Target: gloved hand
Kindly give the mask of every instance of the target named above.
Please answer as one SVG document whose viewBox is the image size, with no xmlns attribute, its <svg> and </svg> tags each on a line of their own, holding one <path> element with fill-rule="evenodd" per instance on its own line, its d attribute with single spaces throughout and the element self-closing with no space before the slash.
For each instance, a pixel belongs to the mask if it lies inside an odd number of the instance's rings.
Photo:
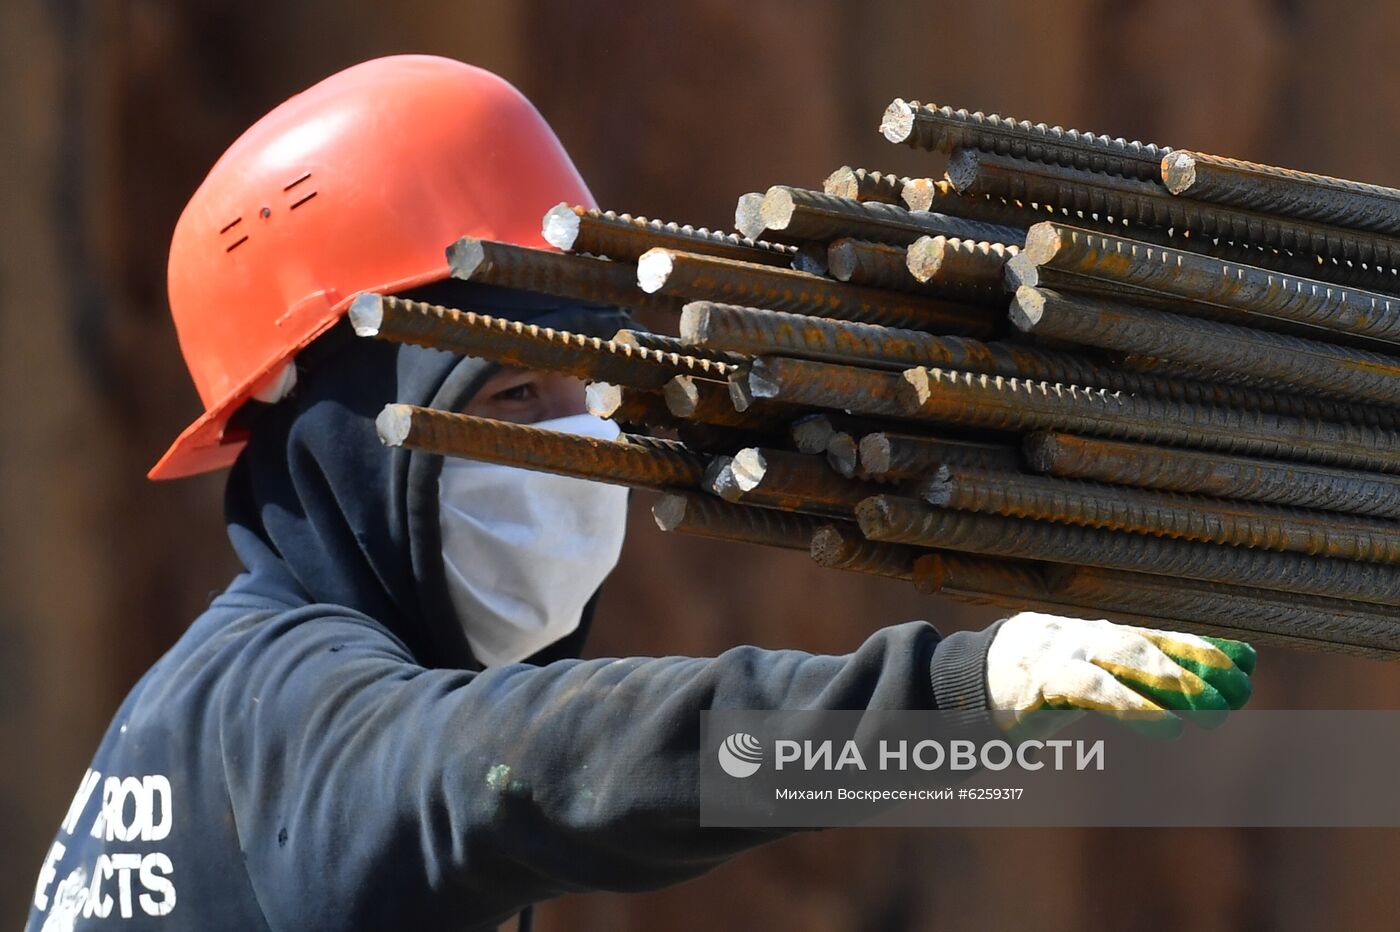
<svg viewBox="0 0 1400 932">
<path fill-rule="evenodd" d="M 1024 611 L 1001 623 L 987 654 L 987 687 L 992 708 L 1009 732 L 1021 735 L 1038 732 L 1035 712 L 1042 710 L 1089 710 L 1133 713 L 1122 717 L 1126 724 L 1156 736 L 1173 737 L 1181 731 L 1181 721 L 1168 710 L 1210 710 L 1223 714 L 1242 707 L 1250 697 L 1255 650 L 1244 642 L 1119 625 L 1102 620 L 1082 620 Z M 1058 715 L 1038 717 L 1066 725 L 1071 716 Z"/>
</svg>

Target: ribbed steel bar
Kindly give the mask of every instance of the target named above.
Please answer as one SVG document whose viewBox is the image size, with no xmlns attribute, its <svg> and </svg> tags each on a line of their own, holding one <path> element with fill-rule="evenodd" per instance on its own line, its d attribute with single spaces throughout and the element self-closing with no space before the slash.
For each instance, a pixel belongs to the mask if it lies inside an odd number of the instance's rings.
<svg viewBox="0 0 1400 932">
<path fill-rule="evenodd" d="M 906 248 L 906 266 L 913 278 L 922 283 L 937 282 L 956 285 L 972 290 L 982 290 L 1001 294 L 1005 263 L 1019 252 L 1018 247 L 937 236 L 920 238 Z"/>
<path fill-rule="evenodd" d="M 654 392 L 603 382 L 590 382 L 585 388 L 585 400 L 587 411 L 595 416 L 613 420 L 619 424 L 643 427 L 651 429 L 673 427 L 678 419 L 671 414 L 661 396 Z"/>
<path fill-rule="evenodd" d="M 672 297 L 649 295 L 636 287 L 636 269 L 632 264 L 563 253 L 468 237 L 463 237 L 448 247 L 447 256 L 453 278 L 552 295 L 585 302 L 661 312 L 677 312 L 681 302 Z"/>
<path fill-rule="evenodd" d="M 544 239 L 554 247 L 567 252 L 584 253 L 632 263 L 649 249 L 660 246 L 762 264 L 789 266 L 795 247 L 751 240 L 738 235 L 640 217 L 561 203 L 545 214 L 542 231 Z"/>
<path fill-rule="evenodd" d="M 734 356 L 771 353 L 882 368 L 901 368 L 922 365 L 1117 391 L 1196 404 L 1230 407 L 1294 417 L 1347 422 L 1393 429 L 1400 424 L 1400 412 L 1372 405 L 1355 405 L 1318 398 L 1123 370 L 1095 363 L 1080 355 L 1006 343 L 936 336 L 921 332 L 705 302 L 688 304 L 681 317 L 682 347 L 718 353 L 735 350 Z"/>
<path fill-rule="evenodd" d="M 620 345 L 682 355 L 688 355 L 698 359 L 706 359 L 732 366 L 736 366 L 748 362 L 749 358 L 741 354 L 709 349 L 698 346 L 689 347 L 682 343 L 678 337 L 643 330 L 624 329 L 616 331 L 611 340 Z"/>
<path fill-rule="evenodd" d="M 738 451 L 726 467 L 729 473 L 715 490 L 723 499 L 802 513 L 832 515 L 849 518 L 856 504 L 879 490 L 873 485 L 844 478 L 831 470 L 823 458 L 785 451 L 750 447 Z"/>
<path fill-rule="evenodd" d="M 905 185 L 910 178 L 843 165 L 826 178 L 823 185 L 824 193 L 832 196 L 864 202 L 876 202 L 897 205 L 902 203 L 901 196 Z"/>
<path fill-rule="evenodd" d="M 1339 287 L 1322 281 L 1292 277 L 1255 266 L 1242 265 L 1204 255 L 1046 222 L 1030 228 L 1024 253 L 1028 261 L 1038 266 L 1121 285 L 1127 284 L 1165 296 L 1211 304 L 1247 313 L 1267 327 L 1269 317 L 1346 334 L 1400 343 L 1400 300 L 1377 292 Z"/>
<path fill-rule="evenodd" d="M 409 448 L 633 487 L 656 489 L 693 488 L 698 486 L 705 470 L 705 458 L 677 443 L 646 437 L 623 436 L 620 440 L 610 441 L 411 405 L 387 404 L 376 420 L 377 433 L 385 446 Z"/>
<path fill-rule="evenodd" d="M 1001 157 L 971 150 L 960 150 L 949 162 L 947 175 L 961 194 L 984 194 L 1104 215 L 1139 224 L 1197 233 L 1239 244 L 1264 245 L 1296 252 L 1390 268 L 1400 262 L 1400 239 L 1233 207 L 1210 204 L 1172 196 L 1157 182 L 1117 177 L 1061 166 Z"/>
<path fill-rule="evenodd" d="M 828 520 L 774 510 L 727 503 L 711 497 L 697 494 L 666 494 L 653 507 L 653 516 L 660 529 L 709 538 L 743 542 L 795 550 L 809 550 L 812 536 L 821 528 L 830 524 Z"/>
<path fill-rule="evenodd" d="M 792 422 L 802 415 L 805 409 L 781 404 L 764 402 L 753 405 L 741 413 L 734 408 L 727 383 L 688 376 L 678 376 L 666 384 L 662 393 L 664 404 L 669 413 L 677 418 L 756 432 L 782 432 Z"/>
<path fill-rule="evenodd" d="M 685 374 L 725 380 L 735 367 L 707 359 L 618 344 L 610 341 L 434 305 L 367 293 L 354 299 L 348 315 L 357 334 L 436 348 L 522 368 L 559 372 L 581 378 L 649 389 L 661 389 L 674 375 Z"/>
<path fill-rule="evenodd" d="M 798 247 L 806 241 L 801 238 L 792 236 L 780 231 L 767 231 L 760 215 L 764 194 L 760 192 L 751 192 L 741 195 L 737 200 L 735 212 L 734 227 L 741 237 L 753 240 Z"/>
<path fill-rule="evenodd" d="M 861 502 L 855 509 L 862 532 L 870 539 L 986 555 L 1100 567 L 1240 585 L 1393 606 L 1400 597 L 1400 567 L 1160 538 L 1135 534 L 935 508 L 911 499 L 882 495 Z"/>
<path fill-rule="evenodd" d="M 1381 563 L 1400 563 L 1400 524 L 1382 520 L 1125 487 L 1046 476 L 1032 476 L 945 465 L 917 485 L 919 496 L 932 505 L 959 510 L 1109 529 L 1172 538 Z"/>
<path fill-rule="evenodd" d="M 781 357 L 759 357 L 746 367 L 741 367 L 730 379 L 730 392 L 736 408 L 743 411 L 755 403 L 775 401 L 810 407 L 829 408 L 854 414 L 898 418 L 908 416 L 901 398 L 904 382 L 901 374 Z"/>
<path fill-rule="evenodd" d="M 1394 473 L 1400 472 L 1400 434 L 1343 423 L 1316 422 L 1240 410 L 1200 406 L 1092 389 L 931 369 L 906 370 L 902 392 L 907 417 L 998 430 L 1058 430 L 1113 438 L 1226 451 L 1269 458 L 1291 459 Z"/>
<path fill-rule="evenodd" d="M 827 248 L 827 261 L 828 273 L 837 280 L 854 284 L 886 289 L 918 293 L 945 294 L 947 290 L 936 285 L 931 287 L 914 279 L 906 266 L 906 247 L 849 238 L 841 238 L 831 242 Z"/>
<path fill-rule="evenodd" d="M 819 528 L 811 539 L 810 554 L 815 563 L 824 567 L 912 581 L 914 564 L 926 551 L 904 545 L 873 542 L 866 539 L 852 525 L 832 523 Z"/>
<path fill-rule="evenodd" d="M 827 241 L 838 238 L 849 237 L 904 246 L 925 235 L 938 235 L 1011 244 L 1021 244 L 1025 229 L 994 225 L 933 212 L 912 212 L 895 205 L 877 202 L 863 202 L 799 188 L 778 185 L 768 189 L 760 209 L 760 219 L 765 230 L 807 240 Z"/>
<path fill-rule="evenodd" d="M 1400 477 L 1291 462 L 1272 461 L 1082 437 L 1061 433 L 1039 433 L 1028 436 L 1023 445 L 1028 468 L 1062 478 L 1091 480 L 1115 484 L 1396 519 L 1400 519 Z"/>
<path fill-rule="evenodd" d="M 719 301 L 763 308 L 969 335 L 989 335 L 998 324 L 992 316 L 967 306 L 936 299 L 852 285 L 796 271 L 655 248 L 638 260 L 637 273 L 640 286 L 649 293 L 663 293 L 687 300 Z"/>
<path fill-rule="evenodd" d="M 1024 287 L 1018 288 L 1009 310 L 1012 322 L 1023 331 L 1121 352 L 1141 353 L 1161 359 L 1284 382 L 1302 389 L 1361 401 L 1392 405 L 1400 404 L 1400 358 L 1211 320 L 1205 320 L 1098 298 Z"/>
<path fill-rule="evenodd" d="M 1179 149 L 1161 161 L 1161 177 L 1169 191 L 1176 195 L 1391 235 L 1400 235 L 1400 190 L 1387 187 Z"/>
<path fill-rule="evenodd" d="M 896 98 L 886 110 L 879 129 L 888 141 L 923 149 L 948 153 L 958 149 L 973 149 L 1037 161 L 1145 179 L 1158 179 L 1163 158 L 1171 149 L 1166 147 L 1027 122 L 991 114 L 976 113 Z"/>
<path fill-rule="evenodd" d="M 945 465 L 968 466 L 981 469 L 1015 471 L 1020 468 L 1020 457 L 1014 447 L 907 434 L 879 432 L 862 436 L 859 447 L 860 474 L 869 478 L 892 481 L 920 478 Z"/>
<path fill-rule="evenodd" d="M 1400 615 L 1372 604 L 1276 592 L 1248 587 L 1086 567 L 1063 566 L 1045 573 L 1046 587 L 1051 598 L 1110 610 L 1231 627 L 1243 631 L 1288 639 L 1289 645 L 1325 650 L 1355 649 L 1386 652 L 1392 660 L 1400 649 Z"/>
</svg>

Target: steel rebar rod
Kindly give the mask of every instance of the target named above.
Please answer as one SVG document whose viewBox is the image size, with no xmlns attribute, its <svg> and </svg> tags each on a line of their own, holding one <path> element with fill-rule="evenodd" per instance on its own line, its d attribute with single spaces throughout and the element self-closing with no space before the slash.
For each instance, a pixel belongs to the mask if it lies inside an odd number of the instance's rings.
<svg viewBox="0 0 1400 932">
<path fill-rule="evenodd" d="M 649 293 L 662 293 L 685 299 L 716 301 L 786 311 L 968 335 L 989 335 L 998 323 L 992 316 L 973 308 L 928 297 L 897 293 L 843 283 L 792 270 L 757 265 L 663 249 L 652 249 L 639 260 L 637 274 L 641 288 Z"/>
<path fill-rule="evenodd" d="M 999 282 L 993 287 L 969 286 L 957 280 L 934 279 L 923 283 L 913 276 L 908 267 L 906 247 L 846 238 L 833 240 L 827 247 L 827 272 L 839 281 L 878 288 L 939 296 L 981 305 L 1006 303 L 1006 296 Z"/>
<path fill-rule="evenodd" d="M 665 406 L 671 415 L 677 418 L 761 433 L 774 431 L 781 432 L 802 415 L 805 409 L 778 403 L 760 402 L 741 412 L 734 408 L 727 382 L 683 376 L 678 376 L 666 384 L 662 392 Z"/>
<path fill-rule="evenodd" d="M 980 242 L 937 236 L 920 238 L 906 248 L 906 266 L 913 278 L 920 283 L 936 282 L 997 294 L 1002 293 L 1002 284 L 1006 262 L 1019 252 L 1019 248 L 998 243 Z"/>
<path fill-rule="evenodd" d="M 782 357 L 761 357 L 735 372 L 729 381 L 731 397 L 737 409 L 744 410 L 759 402 L 777 401 L 809 407 L 828 408 L 853 414 L 897 418 L 908 417 L 902 398 L 904 380 L 900 374 Z"/>
<path fill-rule="evenodd" d="M 610 419 L 620 424 L 654 429 L 673 427 L 677 420 L 667 408 L 661 396 L 653 392 L 605 382 L 589 382 L 585 389 L 585 404 L 589 413 L 597 417 Z"/>
<path fill-rule="evenodd" d="M 849 519 L 856 504 L 878 491 L 877 487 L 863 482 L 846 479 L 835 473 L 821 457 L 778 450 L 750 447 L 738 451 L 727 465 L 728 475 L 715 491 L 724 499 L 803 513 L 835 515 Z"/>
<path fill-rule="evenodd" d="M 749 357 L 739 354 L 697 346 L 687 346 L 677 337 L 644 330 L 622 329 L 613 334 L 612 341 L 620 345 L 647 349 L 660 352 L 688 355 L 700 359 L 706 359 L 732 366 L 741 365 L 749 361 Z"/>
<path fill-rule="evenodd" d="M 1046 222 L 1030 228 L 1024 253 L 1030 263 L 1075 275 L 1138 287 L 1161 295 L 1233 309 L 1258 318 L 1272 318 L 1376 340 L 1400 342 L 1400 300 L 1377 292 L 1341 287 L 1321 281 L 1288 276 L 1259 267 L 1240 264 L 1189 251 L 1180 250 Z"/>
<path fill-rule="evenodd" d="M 902 205 L 902 191 L 910 179 L 897 175 L 843 165 L 826 178 L 823 185 L 824 194 L 864 202 L 876 202 L 897 205 Z"/>
<path fill-rule="evenodd" d="M 1063 478 L 1091 480 L 1115 484 L 1380 517 L 1400 519 L 1400 477 L 1291 462 L 1271 461 L 1081 437 L 1060 433 L 1039 433 L 1028 436 L 1024 441 L 1025 463 L 1035 471 Z"/>
<path fill-rule="evenodd" d="M 860 474 L 868 478 L 895 481 L 919 478 L 931 473 L 942 465 L 968 466 L 981 469 L 1015 471 L 1020 469 L 1020 457 L 1014 447 L 933 437 L 876 431 L 861 438 L 859 449 Z"/>
<path fill-rule="evenodd" d="M 906 370 L 902 392 L 907 417 L 998 430 L 1053 430 L 1190 447 L 1396 473 L 1400 471 L 1400 434 L 1346 423 L 1316 422 L 1241 410 L 1201 406 L 1093 389 L 932 369 Z"/>
<path fill-rule="evenodd" d="M 833 433 L 828 442 L 825 452 L 826 461 L 832 470 L 846 478 L 854 478 L 859 464 L 859 453 L 858 442 L 855 436 L 842 430 Z"/>
<path fill-rule="evenodd" d="M 807 550 L 816 531 L 830 523 L 828 520 L 774 510 L 728 503 L 709 496 L 694 494 L 666 494 L 652 507 L 653 515 L 659 529 L 715 539 L 737 541 L 794 550 Z"/>
<path fill-rule="evenodd" d="M 404 447 L 637 488 L 664 489 L 697 487 L 703 476 L 706 458 L 680 444 L 648 437 L 625 435 L 619 440 L 609 441 L 502 421 L 410 405 L 390 404 L 378 415 L 376 426 L 381 442 L 390 447 Z"/>
<path fill-rule="evenodd" d="M 505 365 L 557 372 L 595 381 L 604 381 L 646 389 L 660 389 L 678 373 L 725 380 L 735 367 L 707 359 L 623 345 L 595 338 L 403 299 L 366 293 L 358 296 L 350 306 L 349 317 L 357 335 L 416 344 L 486 359 Z"/>
<path fill-rule="evenodd" d="M 1067 524 L 1276 551 L 1288 551 L 1378 563 L 1400 563 L 1400 524 L 1382 520 L 1134 488 L 1046 476 L 1031 476 L 946 465 L 918 483 L 917 492 L 927 503 L 952 509 Z"/>
<path fill-rule="evenodd" d="M 1218 623 L 1244 631 L 1286 638 L 1298 645 L 1327 650 L 1332 644 L 1391 653 L 1400 651 L 1400 618 L 1372 604 L 1287 593 L 1227 584 L 1167 578 L 1148 574 L 1083 567 L 1062 566 L 1044 573 L 1048 595 L 1068 602 L 1169 619 L 1191 620 L 1204 624 Z"/>
<path fill-rule="evenodd" d="M 677 312 L 681 303 L 672 297 L 649 295 L 636 287 L 635 265 L 586 256 L 567 254 L 464 236 L 447 248 L 447 256 L 452 276 L 459 279 L 557 296 L 585 302 L 661 312 Z"/>
<path fill-rule="evenodd" d="M 619 213 L 575 206 L 562 202 L 544 215 L 542 234 L 548 244 L 566 252 L 584 253 L 632 263 L 649 249 L 661 246 L 762 264 L 786 266 L 791 262 L 795 247 L 751 240 L 738 235 Z"/>
<path fill-rule="evenodd" d="M 1349 422 L 1392 429 L 1400 425 L 1400 413 L 1372 405 L 1356 405 L 1312 397 L 1123 370 L 1096 364 L 1079 355 L 1005 343 L 937 336 L 913 331 L 707 302 L 691 302 L 681 316 L 682 350 L 691 347 L 717 354 L 738 350 L 732 356 L 746 359 L 745 354 L 777 354 L 885 369 L 922 365 L 1110 390 L 1197 404 L 1232 407 L 1293 417 Z"/>
<path fill-rule="evenodd" d="M 1168 147 L 1127 141 L 1075 130 L 1030 123 L 1009 117 L 960 110 L 896 98 L 885 111 L 879 128 L 887 140 L 917 148 L 948 153 L 958 149 L 971 149 L 1095 171 L 1155 180 L 1159 175 L 1163 156 L 1172 150 Z"/>
<path fill-rule="evenodd" d="M 831 523 L 820 527 L 811 538 L 810 554 L 814 562 L 824 567 L 912 581 L 915 561 L 927 552 L 906 545 L 880 543 L 867 540 L 852 525 Z"/>
<path fill-rule="evenodd" d="M 911 499 L 882 495 L 860 502 L 855 511 L 862 531 L 869 539 L 987 555 L 1125 570 L 1390 605 L 1400 598 L 1400 567 L 1163 538 L 936 508 Z"/>
<path fill-rule="evenodd" d="M 1132 223 L 1197 233 L 1241 244 L 1264 245 L 1295 252 L 1392 268 L 1400 261 L 1400 239 L 1243 209 L 1189 200 L 1171 195 L 1159 182 L 1138 180 L 1042 163 L 1007 158 L 964 149 L 951 158 L 946 174 L 960 193 L 985 194 L 1109 216 Z"/>
<path fill-rule="evenodd" d="M 1361 401 L 1392 405 L 1400 404 L 1400 358 L 1216 321 L 1201 319 L 1118 302 L 1021 286 L 1015 294 L 1010 311 L 1012 323 L 1025 332 L 1121 352 L 1141 353 L 1166 360 L 1285 382 L 1303 389 Z"/>
<path fill-rule="evenodd" d="M 825 241 L 845 237 L 902 245 L 906 245 L 924 235 L 942 235 L 978 241 L 993 241 L 1010 244 L 1021 244 L 1024 234 L 1024 228 L 993 225 L 932 212 L 911 212 L 900 206 L 877 202 L 863 202 L 799 188 L 779 185 L 769 188 L 759 210 L 764 229 L 803 239 Z"/>
<path fill-rule="evenodd" d="M 1160 167 L 1162 180 L 1172 194 L 1229 205 L 1392 235 L 1400 235 L 1400 190 L 1392 188 L 1179 149 L 1164 157 Z"/>
</svg>

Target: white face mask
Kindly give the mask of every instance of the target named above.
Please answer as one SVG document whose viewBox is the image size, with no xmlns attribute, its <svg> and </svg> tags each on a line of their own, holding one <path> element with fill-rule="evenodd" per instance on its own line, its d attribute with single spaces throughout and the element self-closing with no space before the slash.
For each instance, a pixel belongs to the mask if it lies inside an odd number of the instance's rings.
<svg viewBox="0 0 1400 932">
<path fill-rule="evenodd" d="M 517 662 L 577 630 L 583 608 L 618 561 L 625 531 L 627 488 L 466 459 L 446 458 L 439 482 L 441 537 L 448 592 L 473 654 L 486 666 Z M 619 436 L 617 424 L 589 415 L 577 415 L 532 425 L 542 428 L 609 440 Z"/>
</svg>

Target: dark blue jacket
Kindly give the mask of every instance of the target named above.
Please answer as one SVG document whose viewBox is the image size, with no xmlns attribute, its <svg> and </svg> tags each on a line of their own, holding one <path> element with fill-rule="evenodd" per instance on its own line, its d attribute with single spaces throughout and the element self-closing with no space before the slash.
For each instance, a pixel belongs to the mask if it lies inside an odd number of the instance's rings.
<svg viewBox="0 0 1400 932">
<path fill-rule="evenodd" d="M 134 687 L 115 715 L 42 866 L 28 929 L 215 929 L 220 930 L 469 929 L 490 927 L 532 902 L 574 891 L 651 889 L 691 878 L 778 833 L 698 827 L 699 711 L 718 708 L 907 709 L 984 706 L 985 634 L 958 634 L 944 641 L 924 622 L 882 629 L 847 657 L 739 647 L 714 658 L 571 659 L 583 632 L 528 662 L 480 671 L 449 608 L 441 564 L 437 512 L 439 457 L 382 447 L 374 433 L 373 418 L 389 400 L 459 409 L 481 383 L 489 367 L 432 350 L 361 340 L 336 331 L 299 357 L 300 384 L 293 398 L 248 416 L 252 440 L 230 475 L 227 499 L 229 536 L 246 569 Z M 457 305 L 546 316 L 547 322 L 611 334 L 614 323 L 483 289 L 450 295 Z"/>
</svg>

